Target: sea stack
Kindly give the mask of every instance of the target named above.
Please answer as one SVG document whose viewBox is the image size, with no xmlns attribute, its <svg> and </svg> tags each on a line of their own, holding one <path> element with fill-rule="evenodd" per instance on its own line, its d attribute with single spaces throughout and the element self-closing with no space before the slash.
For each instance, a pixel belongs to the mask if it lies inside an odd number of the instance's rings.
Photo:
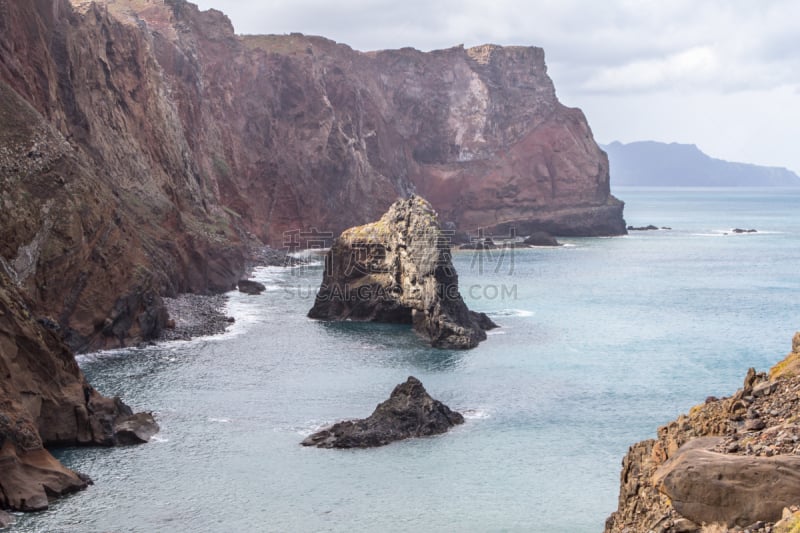
<svg viewBox="0 0 800 533">
<path fill-rule="evenodd" d="M 378 405 L 372 415 L 365 419 L 339 422 L 308 437 L 301 443 L 305 446 L 313 446 L 323 448 L 361 448 L 382 446 L 394 441 L 415 437 L 429 436 L 446 432 L 452 427 L 464 422 L 463 416 L 429 395 L 422 384 L 417 378 L 410 376 L 407 381 L 396 386 L 388 399 Z"/>
<path fill-rule="evenodd" d="M 314 319 L 368 321 L 412 324 L 415 331 L 435 347 L 461 349 L 472 348 L 486 338 L 486 330 L 498 327 L 485 314 L 472 312 L 467 307 L 458 291 L 458 277 L 451 260 L 449 239 L 441 230 L 436 212 L 426 200 L 416 195 L 407 199 L 396 201 L 377 222 L 345 230 L 334 242 L 326 257 L 322 283 L 308 316 Z"/>
</svg>

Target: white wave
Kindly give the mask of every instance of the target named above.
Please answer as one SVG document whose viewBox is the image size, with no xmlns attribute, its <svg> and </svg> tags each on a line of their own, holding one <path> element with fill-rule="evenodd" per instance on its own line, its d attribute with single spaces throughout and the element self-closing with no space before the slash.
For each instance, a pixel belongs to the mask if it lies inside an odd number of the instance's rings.
<svg viewBox="0 0 800 533">
<path fill-rule="evenodd" d="M 112 359 L 125 357 L 135 352 L 139 348 L 131 347 L 124 348 L 120 348 L 104 350 L 81 354 L 76 354 L 75 358 L 79 366 L 95 362 L 102 359 Z"/>
<path fill-rule="evenodd" d="M 486 332 L 487 336 L 498 335 L 505 335 L 506 333 L 507 332 L 502 330 L 498 330 L 494 329 L 496 330 L 491 330 Z"/>
<path fill-rule="evenodd" d="M 216 418 L 210 417 L 207 419 L 209 422 L 222 423 L 230 423 L 231 421 L 230 419 L 224 418 Z"/>
<path fill-rule="evenodd" d="M 314 433 L 315 433 L 331 426 L 334 424 L 330 422 L 320 423 L 313 421 L 304 426 L 294 427 L 290 428 L 290 430 L 299 435 L 303 437 L 307 437 Z"/>
<path fill-rule="evenodd" d="M 156 435 L 150 437 L 149 442 L 163 443 L 171 441 L 170 440 L 170 439 Z"/>
<path fill-rule="evenodd" d="M 326 255 L 330 248 L 312 248 L 310 249 L 306 249 L 295 252 L 288 255 L 297 259 L 311 261 L 315 259 L 320 260 Z"/>
<path fill-rule="evenodd" d="M 504 317 L 530 317 L 534 315 L 534 312 L 532 311 L 521 309 L 502 309 L 504 310 L 495 311 L 487 313 L 491 316 Z"/>
<path fill-rule="evenodd" d="M 478 409 L 466 409 L 460 411 L 464 418 L 468 420 L 479 420 L 491 418 L 491 414 L 488 410 L 484 409 L 476 408 Z"/>
</svg>

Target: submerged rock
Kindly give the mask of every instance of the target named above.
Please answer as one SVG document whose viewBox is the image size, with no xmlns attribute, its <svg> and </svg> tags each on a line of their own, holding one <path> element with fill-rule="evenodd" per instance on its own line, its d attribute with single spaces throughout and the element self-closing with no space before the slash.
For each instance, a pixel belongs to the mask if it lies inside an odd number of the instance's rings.
<svg viewBox="0 0 800 533">
<path fill-rule="evenodd" d="M 560 246 L 560 244 L 555 237 L 554 237 L 547 232 L 541 231 L 534 232 L 524 240 L 524 244 L 531 246 Z"/>
<path fill-rule="evenodd" d="M 757 233 L 757 229 L 749 229 L 733 228 L 732 232 L 737 234 L 748 233 Z"/>
<path fill-rule="evenodd" d="M 451 260 L 449 241 L 440 229 L 437 215 L 428 202 L 421 198 L 413 197 L 395 202 L 379 221 L 346 230 L 336 239 L 326 257 L 322 283 L 308 316 L 315 319 L 369 321 L 412 324 L 415 331 L 437 348 L 472 348 L 486 338 L 485 330 L 497 327 L 485 314 L 472 312 L 467 307 L 458 291 L 458 277 Z"/>
<path fill-rule="evenodd" d="M 630 231 L 652 231 L 660 229 L 656 226 L 651 224 L 651 225 L 637 227 L 631 226 L 627 226 L 627 230 Z"/>
<path fill-rule="evenodd" d="M 388 399 L 377 406 L 374 412 L 366 419 L 339 422 L 310 436 L 303 441 L 301 445 L 325 448 L 361 448 L 382 446 L 394 441 L 415 437 L 429 436 L 446 432 L 453 426 L 464 423 L 464 417 L 430 396 L 419 380 L 412 376 L 405 382 L 396 386 Z"/>
<path fill-rule="evenodd" d="M 238 281 L 238 288 L 240 292 L 245 293 L 251 295 L 258 295 L 265 291 L 266 287 L 262 284 L 258 282 L 250 280 L 243 279 Z"/>
</svg>

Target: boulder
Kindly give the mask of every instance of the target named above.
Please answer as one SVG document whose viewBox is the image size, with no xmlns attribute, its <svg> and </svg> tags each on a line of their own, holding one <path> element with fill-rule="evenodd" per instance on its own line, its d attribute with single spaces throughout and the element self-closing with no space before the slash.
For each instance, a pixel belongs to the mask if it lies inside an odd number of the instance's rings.
<svg viewBox="0 0 800 533">
<path fill-rule="evenodd" d="M 757 229 L 749 229 L 733 228 L 732 232 L 737 234 L 748 233 L 757 233 Z"/>
<path fill-rule="evenodd" d="M 3 529 L 9 527 L 13 522 L 13 518 L 9 514 L 4 511 L 0 510 L 0 529 Z"/>
<path fill-rule="evenodd" d="M 117 421 L 113 427 L 117 445 L 134 445 L 148 442 L 152 436 L 159 432 L 159 426 L 155 421 L 151 413 L 137 413 Z"/>
<path fill-rule="evenodd" d="M 238 281 L 238 288 L 240 292 L 245 293 L 251 295 L 258 295 L 265 291 L 266 287 L 262 284 L 255 281 L 242 279 Z"/>
<path fill-rule="evenodd" d="M 781 519 L 783 509 L 800 501 L 800 457 L 787 455 L 768 457 L 758 457 L 724 454 L 711 451 L 689 443 L 656 471 L 654 481 L 662 493 L 668 497 L 677 512 L 696 523 L 719 523 L 731 527 L 736 526 L 743 527 L 758 521 L 774 522 Z"/>
<path fill-rule="evenodd" d="M 464 423 L 464 417 L 430 396 L 419 380 L 412 376 L 404 383 L 397 385 L 387 400 L 379 404 L 373 413 L 366 419 L 339 422 L 310 436 L 303 441 L 301 445 L 325 448 L 361 448 L 382 446 L 394 441 L 415 437 L 428 436 L 447 432 L 452 426 Z"/>
<path fill-rule="evenodd" d="M 560 243 L 553 236 L 546 232 L 542 231 L 536 231 L 529 236 L 524 240 L 524 244 L 531 246 L 560 246 Z"/>
<path fill-rule="evenodd" d="M 487 337 L 485 331 L 497 326 L 485 315 L 468 310 L 458 290 L 458 277 L 451 260 L 449 241 L 440 229 L 437 214 L 426 200 L 413 196 L 409 199 L 396 201 L 378 222 L 348 229 L 336 239 L 326 257 L 322 283 L 308 316 L 313 319 L 367 321 L 411 324 L 416 332 L 436 347 L 462 349 L 474 347 Z"/>
</svg>

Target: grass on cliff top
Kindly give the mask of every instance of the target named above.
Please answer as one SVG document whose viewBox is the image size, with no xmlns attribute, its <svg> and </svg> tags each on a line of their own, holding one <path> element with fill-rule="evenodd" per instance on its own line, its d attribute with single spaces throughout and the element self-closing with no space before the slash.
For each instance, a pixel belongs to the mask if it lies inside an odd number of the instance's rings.
<svg viewBox="0 0 800 533">
<path fill-rule="evenodd" d="M 311 45 L 310 41 L 305 36 L 298 34 L 292 34 L 288 35 L 243 35 L 239 36 L 242 43 L 248 48 L 262 50 L 267 52 L 287 55 L 300 53 L 305 54 Z"/>
<path fill-rule="evenodd" d="M 800 370 L 800 353 L 794 353 L 794 352 L 772 367 L 769 371 L 769 379 L 774 380 L 783 377 L 788 378 L 797 376 Z"/>
</svg>

